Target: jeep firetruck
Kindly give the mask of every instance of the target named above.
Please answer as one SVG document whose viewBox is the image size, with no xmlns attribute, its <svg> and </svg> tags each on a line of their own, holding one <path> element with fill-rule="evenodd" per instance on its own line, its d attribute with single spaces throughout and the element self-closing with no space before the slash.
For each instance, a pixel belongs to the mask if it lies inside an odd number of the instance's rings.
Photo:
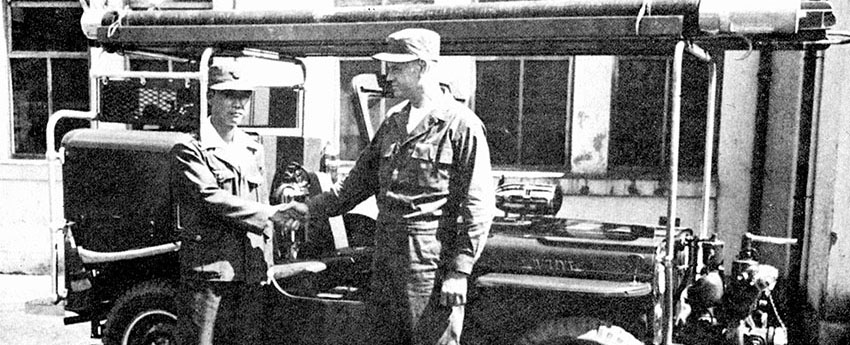
<svg viewBox="0 0 850 345">
<path fill-rule="evenodd" d="M 713 125 L 717 73 L 712 54 L 731 49 L 827 49 L 826 31 L 834 22 L 829 1 L 738 2 L 715 0 L 594 1 L 572 0 L 555 2 L 503 2 L 456 5 L 403 5 L 292 11 L 86 11 L 82 24 L 96 44 L 106 52 L 146 58 L 148 68 L 114 71 L 92 68 L 91 83 L 95 87 L 90 112 L 59 111 L 51 117 L 48 129 L 48 161 L 61 163 L 64 197 L 64 242 L 66 323 L 91 322 L 93 337 L 102 337 L 105 344 L 167 344 L 173 342 L 179 242 L 175 209 L 179 207 L 169 189 L 169 149 L 191 131 L 205 132 L 207 70 L 213 60 L 223 59 L 257 67 L 267 79 L 258 89 L 247 130 L 257 134 L 268 151 L 269 191 L 286 191 L 286 197 L 306 197 L 329 187 L 331 161 L 321 154 L 322 143 L 304 135 L 303 124 L 318 118 L 304 110 L 305 94 L 311 92 L 306 76 L 312 72 L 303 59 L 315 56 L 368 56 L 380 49 L 387 34 L 406 27 L 425 27 L 441 33 L 443 55 L 557 55 L 624 54 L 672 57 L 668 211 L 659 224 L 637 224 L 556 217 L 562 198 L 560 187 L 532 181 L 499 181 L 497 207 L 504 212 L 496 218 L 487 245 L 470 279 L 471 288 L 463 336 L 468 344 L 719 344 L 786 344 L 785 327 L 769 296 L 776 279 L 775 269 L 758 263 L 746 245 L 729 275 L 722 272 L 722 242 L 710 234 L 706 223 L 699 230 L 677 226 L 677 202 L 682 61 L 687 53 L 706 63 L 710 72 L 708 127 Z M 367 211 L 318 222 L 296 233 L 276 233 L 276 265 L 269 270 L 266 328 L 272 344 L 369 344 L 364 298 L 370 271 L 370 232 L 375 226 Z M 53 126 L 64 118 L 86 118 L 93 122 L 92 128 L 72 131 L 65 136 L 58 151 L 54 151 Z M 713 127 L 706 129 L 705 191 L 710 190 Z M 384 96 L 377 81 L 368 87 L 355 83 L 361 99 Z M 747 235 L 747 242 L 787 240 Z"/>
</svg>

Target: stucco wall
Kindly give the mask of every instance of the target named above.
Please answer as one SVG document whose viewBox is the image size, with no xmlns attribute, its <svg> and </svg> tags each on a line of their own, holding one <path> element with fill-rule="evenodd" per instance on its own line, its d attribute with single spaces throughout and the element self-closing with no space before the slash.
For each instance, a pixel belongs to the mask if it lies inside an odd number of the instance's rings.
<svg viewBox="0 0 850 345">
<path fill-rule="evenodd" d="M 821 111 L 823 140 L 830 146 L 822 148 L 830 154 L 818 162 L 818 167 L 835 169 L 826 178 L 832 178 L 833 193 L 823 196 L 830 199 L 826 206 L 815 218 L 823 214 L 829 215 L 816 218 L 812 225 L 824 227 L 820 232 L 826 236 L 834 233 L 834 242 L 824 244 L 828 249 L 826 291 L 811 298 L 822 298 L 823 307 L 822 311 L 823 319 L 821 337 L 821 344 L 847 344 L 850 339 L 850 277 L 847 273 L 850 268 L 850 210 L 850 170 L 850 109 L 850 98 L 850 85 L 847 81 L 850 77 L 850 63 L 847 58 L 850 54 L 850 46 L 831 46 L 825 53 L 822 107 Z M 845 1 L 833 1 L 837 19 L 837 28 L 846 32 L 850 29 L 850 4 Z"/>
<path fill-rule="evenodd" d="M 558 215 L 566 218 L 591 219 L 616 222 L 653 225 L 659 223 L 659 217 L 667 217 L 667 198 L 661 197 L 637 197 L 567 196 Z M 689 197 L 687 198 L 679 198 L 677 203 L 678 209 L 677 216 L 680 220 L 681 226 L 690 228 L 697 232 L 700 228 L 702 220 L 702 199 Z"/>
<path fill-rule="evenodd" d="M 753 161 L 754 133 L 757 102 L 756 93 L 752 91 L 757 89 L 757 75 L 760 58 L 759 52 L 731 51 L 724 54 L 723 76 L 729 76 L 722 81 L 722 99 L 718 105 L 721 113 L 718 152 L 718 177 L 719 181 L 716 222 L 720 240 L 725 242 L 725 261 L 727 270 L 731 268 L 732 260 L 740 249 L 741 237 L 747 230 L 749 224 Z"/>
<path fill-rule="evenodd" d="M 45 161 L 6 161 L 0 163 L 0 189 L 2 193 L 0 200 L 0 272 L 48 273 L 50 253 L 50 246 L 48 226 L 49 222 L 47 171 Z M 56 215 L 61 218 L 61 213 Z"/>
</svg>

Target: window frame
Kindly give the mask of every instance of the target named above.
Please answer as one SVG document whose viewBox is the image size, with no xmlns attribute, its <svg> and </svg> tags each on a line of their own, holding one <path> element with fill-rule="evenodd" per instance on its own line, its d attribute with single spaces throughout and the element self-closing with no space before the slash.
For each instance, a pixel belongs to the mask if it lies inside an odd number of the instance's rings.
<svg viewBox="0 0 850 345">
<path fill-rule="evenodd" d="M 509 174 L 516 172 L 532 172 L 543 177 L 552 177 L 609 180 L 647 180 L 662 181 L 668 178 L 669 124 L 671 113 L 671 96 L 669 91 L 672 86 L 672 56 L 613 55 L 615 63 L 611 80 L 611 120 L 613 122 L 615 97 L 619 91 L 620 61 L 638 61 L 642 60 L 665 61 L 663 108 L 664 114 L 661 120 L 660 138 L 661 142 L 659 162 L 657 166 L 642 165 L 638 166 L 609 166 L 604 173 L 586 173 L 574 172 L 570 158 L 572 148 L 572 134 L 575 87 L 575 56 L 532 56 L 476 56 L 475 61 L 519 61 L 518 94 L 519 107 L 517 160 L 522 151 L 522 127 L 523 99 L 525 90 L 524 79 L 526 61 L 569 60 L 569 66 L 567 83 L 568 93 L 566 103 L 566 113 L 564 150 L 566 158 L 562 165 L 494 164 L 492 169 Z M 698 167 L 680 167 L 680 179 L 684 181 L 702 181 L 702 164 Z M 718 144 L 720 113 L 716 108 L 715 117 L 715 148 Z M 712 159 L 713 171 L 717 171 L 717 150 L 714 150 Z M 475 110 L 476 97 L 472 97 L 471 102 L 472 109 Z M 723 75 L 718 73 L 718 83 L 722 80 Z M 704 120 L 705 112 L 699 113 Z M 610 165 L 611 159 L 610 154 L 607 158 Z"/>
<path fill-rule="evenodd" d="M 89 49 L 77 52 L 73 51 L 45 51 L 13 50 L 12 13 L 14 8 L 82 8 L 81 4 L 77 1 L 45 1 L 23 0 L 11 0 L 3 4 L 6 8 L 4 20 L 4 27 L 6 36 L 8 61 L 11 74 L 11 64 L 13 60 L 26 59 L 44 59 L 46 66 L 46 72 L 45 79 L 47 87 L 47 111 L 49 116 L 55 112 L 54 106 L 55 100 L 53 86 L 54 82 L 53 59 L 68 59 L 85 60 L 90 64 L 90 56 Z M 9 109 L 10 113 L 9 120 L 10 135 L 8 139 L 10 152 L 13 159 L 35 159 L 44 158 L 45 153 L 17 152 L 15 137 L 15 123 L 16 115 L 14 111 L 15 106 L 14 91 L 14 83 L 9 75 L 10 102 Z"/>
<path fill-rule="evenodd" d="M 659 154 L 660 165 L 654 166 L 609 166 L 603 177 L 611 179 L 625 179 L 664 180 L 668 179 L 669 169 L 670 131 L 670 122 L 672 114 L 672 95 L 670 91 L 672 84 L 673 56 L 616 55 L 615 59 L 617 64 L 614 73 L 614 78 L 612 82 L 612 104 L 618 92 L 620 74 L 619 63 L 624 60 L 658 60 L 665 61 L 664 108 L 664 114 L 660 126 L 662 143 Z M 691 158 L 681 151 L 684 142 L 680 142 L 679 179 L 683 181 L 702 181 L 704 165 L 705 127 L 701 127 L 703 135 L 699 136 L 703 154 L 700 158 L 700 166 L 692 167 L 685 166 L 683 160 Z M 715 122 L 714 131 L 714 147 L 717 148 L 719 144 L 721 115 L 720 108 L 716 106 L 714 117 Z M 700 67 L 705 67 L 704 63 L 690 56 L 686 55 L 684 60 L 683 73 L 693 66 L 688 66 L 689 61 Z M 700 118 L 704 126 L 706 116 L 705 109 L 693 117 L 687 117 L 683 109 L 682 116 L 682 126 L 690 119 Z M 712 179 L 716 179 L 717 169 L 718 150 L 714 149 L 712 153 Z M 721 86 L 723 78 L 722 59 L 717 62 L 717 83 Z M 683 108 L 685 107 L 686 86 L 682 85 Z M 718 92 L 715 100 L 716 104 L 720 104 L 720 92 Z M 702 94 L 707 97 L 708 82 L 706 88 Z M 687 138 L 683 131 L 681 138 Z M 708 80 L 706 70 L 706 81 Z M 611 158 L 609 153 L 609 163 Z"/>
<path fill-rule="evenodd" d="M 626 166 L 612 166 L 612 161 L 610 148 L 612 139 L 610 137 L 611 131 L 609 128 L 609 141 L 608 168 L 605 175 L 615 178 L 630 177 L 639 177 L 653 179 L 659 179 L 664 177 L 667 173 L 669 146 L 669 124 L 671 113 L 671 100 L 670 89 L 672 86 L 672 66 L 673 58 L 666 56 L 647 56 L 625 55 L 618 55 L 613 57 L 615 62 L 611 87 L 611 120 L 612 125 L 614 121 L 616 99 L 621 91 L 620 88 L 621 73 L 620 64 L 624 61 L 662 61 L 664 64 L 664 87 L 662 103 L 664 113 L 661 119 L 659 138 L 655 138 L 661 141 L 661 145 L 658 160 L 659 164 L 655 167 L 650 164 Z"/>
<path fill-rule="evenodd" d="M 477 69 L 477 63 L 483 61 L 517 61 L 519 69 L 517 79 L 517 122 L 518 126 L 517 145 L 515 153 L 516 164 L 494 164 L 492 169 L 500 171 L 536 171 L 549 175 L 553 173 L 568 174 L 571 170 L 570 157 L 571 144 L 569 135 L 572 125 L 571 113 L 573 109 L 573 96 L 575 56 L 569 55 L 546 56 L 530 55 L 520 55 L 516 56 L 474 56 Z M 564 145 L 563 149 L 564 161 L 560 164 L 537 165 L 533 164 L 523 164 L 521 160 L 523 152 L 523 118 L 525 107 L 524 101 L 526 89 L 525 85 L 526 65 L 527 61 L 565 61 L 567 65 L 566 80 L 567 95 L 564 108 L 565 125 Z M 470 100 L 470 106 L 477 115 L 476 105 L 478 89 Z"/>
</svg>

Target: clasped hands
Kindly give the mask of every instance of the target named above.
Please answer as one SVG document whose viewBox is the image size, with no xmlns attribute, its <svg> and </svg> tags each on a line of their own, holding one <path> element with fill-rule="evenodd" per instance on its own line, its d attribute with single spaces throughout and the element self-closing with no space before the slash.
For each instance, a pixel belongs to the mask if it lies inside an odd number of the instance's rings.
<svg viewBox="0 0 850 345">
<path fill-rule="evenodd" d="M 277 211 L 269 218 L 276 226 L 280 226 L 284 229 L 289 230 L 294 230 L 306 225 L 307 221 L 309 218 L 309 207 L 304 203 L 296 201 L 292 201 L 284 204 L 277 205 Z"/>
</svg>

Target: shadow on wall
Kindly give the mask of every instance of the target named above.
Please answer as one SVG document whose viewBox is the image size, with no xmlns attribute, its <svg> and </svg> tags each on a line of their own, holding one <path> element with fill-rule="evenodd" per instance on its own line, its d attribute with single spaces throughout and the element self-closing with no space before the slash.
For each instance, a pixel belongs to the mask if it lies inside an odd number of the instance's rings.
<svg viewBox="0 0 850 345">
<path fill-rule="evenodd" d="M 846 296 L 837 296 L 832 298 L 830 303 L 826 307 L 824 319 L 821 323 L 820 327 L 820 344 L 832 344 L 839 345 L 850 344 L 850 295 Z"/>
</svg>

